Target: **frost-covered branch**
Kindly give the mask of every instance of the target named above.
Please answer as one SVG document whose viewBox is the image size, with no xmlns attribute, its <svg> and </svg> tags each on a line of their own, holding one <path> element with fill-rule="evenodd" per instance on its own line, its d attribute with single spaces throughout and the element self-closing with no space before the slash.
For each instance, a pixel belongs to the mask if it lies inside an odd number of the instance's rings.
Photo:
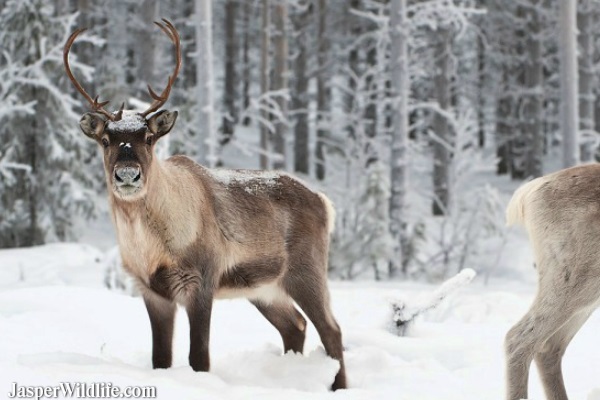
<svg viewBox="0 0 600 400">
<path fill-rule="evenodd" d="M 399 336 L 405 336 L 407 331 L 414 322 L 417 317 L 437 307 L 451 295 L 470 283 L 476 275 L 475 271 L 467 268 L 462 270 L 455 276 L 446 281 L 438 288 L 432 292 L 426 295 L 409 302 L 402 300 L 396 300 L 391 302 L 392 312 L 392 320 L 393 328 Z"/>
</svg>

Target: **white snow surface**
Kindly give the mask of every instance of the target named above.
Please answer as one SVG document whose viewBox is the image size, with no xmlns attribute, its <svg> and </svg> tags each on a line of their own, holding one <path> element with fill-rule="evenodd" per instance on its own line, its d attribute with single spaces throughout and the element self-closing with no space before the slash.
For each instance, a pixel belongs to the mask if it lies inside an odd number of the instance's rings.
<svg viewBox="0 0 600 400">
<path fill-rule="evenodd" d="M 132 131 L 132 132 L 140 130 L 146 127 L 146 120 L 138 112 L 130 110 L 124 110 L 123 112 L 122 119 L 117 121 L 109 121 L 107 126 L 109 129 L 121 131 L 123 132 Z"/>
<path fill-rule="evenodd" d="M 304 354 L 282 354 L 281 340 L 277 332 L 246 300 L 224 300 L 215 302 L 211 330 L 211 372 L 193 373 L 187 362 L 189 341 L 186 313 L 179 309 L 175 332 L 173 369 L 152 371 L 150 326 L 142 299 L 103 289 L 104 253 L 92 246 L 80 244 L 58 244 L 26 249 L 0 251 L 0 393 L 7 397 L 13 382 L 23 385 L 57 385 L 63 382 L 108 382 L 118 386 L 156 386 L 158 399 L 345 399 L 476 400 L 504 398 L 503 338 L 506 332 L 526 311 L 536 290 L 527 280 L 493 281 L 487 287 L 478 278 L 417 319 L 408 337 L 398 337 L 389 331 L 390 299 L 401 297 L 407 303 L 429 297 L 439 286 L 407 282 L 381 283 L 371 282 L 331 283 L 332 305 L 343 332 L 349 389 L 333 393 L 328 390 L 337 369 L 337 363 L 325 355 L 315 330 L 310 324 Z M 600 353 L 597 349 L 600 315 L 595 314 L 582 329 L 568 349 L 563 366 L 570 399 L 600 400 Z M 544 399 L 534 366 L 530 384 L 530 399 Z M 522 263 L 523 274 L 536 274 L 528 260 Z M 466 272 L 458 280 L 470 278 Z"/>
</svg>

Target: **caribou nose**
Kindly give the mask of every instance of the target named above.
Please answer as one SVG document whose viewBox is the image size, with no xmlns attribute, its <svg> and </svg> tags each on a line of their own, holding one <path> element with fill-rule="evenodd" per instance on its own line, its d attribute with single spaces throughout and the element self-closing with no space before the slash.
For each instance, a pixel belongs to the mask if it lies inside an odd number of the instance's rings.
<svg viewBox="0 0 600 400">
<path fill-rule="evenodd" d="M 121 185 L 130 185 L 134 184 L 139 181 L 141 175 L 139 167 L 124 167 L 120 168 L 115 168 L 115 178 L 117 182 Z"/>
</svg>

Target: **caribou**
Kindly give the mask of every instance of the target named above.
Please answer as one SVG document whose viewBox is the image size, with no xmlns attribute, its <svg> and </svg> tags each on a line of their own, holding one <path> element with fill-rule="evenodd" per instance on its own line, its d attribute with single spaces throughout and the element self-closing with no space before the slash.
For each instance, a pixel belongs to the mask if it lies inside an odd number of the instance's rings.
<svg viewBox="0 0 600 400">
<path fill-rule="evenodd" d="M 91 106 L 91 111 L 81 116 L 80 127 L 84 134 L 98 143 L 102 151 L 110 208 L 124 269 L 138 282 L 149 317 L 152 334 L 152 363 L 154 368 L 169 368 L 172 363 L 173 325 L 178 304 L 185 308 L 190 326 L 189 364 L 194 371 L 209 371 L 209 338 L 213 299 L 246 297 L 281 334 L 284 351 L 303 352 L 307 322 L 296 304 L 314 325 L 328 355 L 339 362 L 340 367 L 331 386 L 333 390 L 347 388 L 341 330 L 331 310 L 327 278 L 329 238 L 334 226 L 335 210 L 325 194 L 311 190 L 299 180 L 285 173 L 261 171 L 208 169 L 180 154 L 160 161 L 154 151 L 156 143 L 174 127 L 178 113 L 160 108 L 166 103 L 181 66 L 181 50 L 179 34 L 170 21 L 154 22 L 174 44 L 176 65 L 163 92 L 157 93 L 148 85 L 148 90 L 153 101 L 146 111 L 124 110 L 124 104 L 114 113 L 104 109 L 108 102 L 101 102 L 88 94 L 74 76 L 69 65 L 69 53 L 74 41 L 85 29 L 76 29 L 65 43 L 63 58 L 67 76 Z"/>
<path fill-rule="evenodd" d="M 533 180 L 520 187 L 514 194 L 507 208 L 507 224 L 524 224 L 532 245 L 539 278 L 537 294 L 529 310 L 523 318 L 507 332 L 505 343 L 506 360 L 507 400 L 525 399 L 528 395 L 528 376 L 531 363 L 535 360 L 546 396 L 550 400 L 568 400 L 563 378 L 561 362 L 568 345 L 591 314 L 600 304 L 600 200 L 600 164 L 590 164 L 566 169 Z"/>
</svg>

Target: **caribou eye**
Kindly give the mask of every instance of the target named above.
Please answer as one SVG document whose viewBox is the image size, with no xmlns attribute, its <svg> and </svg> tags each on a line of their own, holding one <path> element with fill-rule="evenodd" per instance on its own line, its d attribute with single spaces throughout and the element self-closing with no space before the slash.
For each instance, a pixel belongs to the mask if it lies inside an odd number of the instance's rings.
<svg viewBox="0 0 600 400">
<path fill-rule="evenodd" d="M 104 138 L 102 140 L 102 146 L 103 144 L 104 148 L 106 148 L 109 146 L 109 142 L 108 139 Z"/>
<path fill-rule="evenodd" d="M 153 138 L 152 136 L 148 136 L 146 139 L 146 144 L 148 145 L 152 145 L 152 138 Z"/>
</svg>

